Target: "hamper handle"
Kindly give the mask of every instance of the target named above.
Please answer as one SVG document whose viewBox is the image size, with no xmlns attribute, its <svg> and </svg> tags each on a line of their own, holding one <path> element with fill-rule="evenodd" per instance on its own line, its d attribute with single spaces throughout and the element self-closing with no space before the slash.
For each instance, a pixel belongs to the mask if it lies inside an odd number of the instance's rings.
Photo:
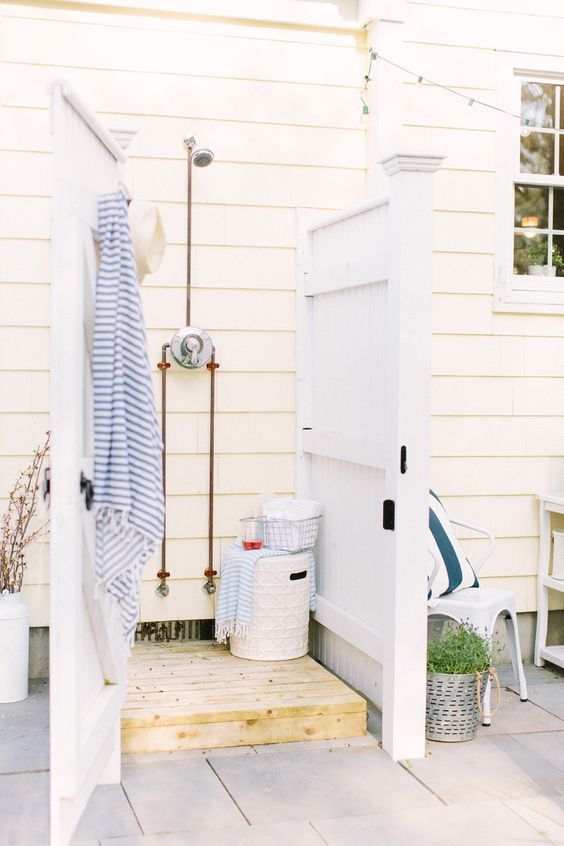
<svg viewBox="0 0 564 846">
<path fill-rule="evenodd" d="M 293 581 L 296 580 L 300 580 L 306 578 L 307 574 L 307 570 L 302 571 L 293 573 L 290 574 L 289 579 Z"/>
</svg>

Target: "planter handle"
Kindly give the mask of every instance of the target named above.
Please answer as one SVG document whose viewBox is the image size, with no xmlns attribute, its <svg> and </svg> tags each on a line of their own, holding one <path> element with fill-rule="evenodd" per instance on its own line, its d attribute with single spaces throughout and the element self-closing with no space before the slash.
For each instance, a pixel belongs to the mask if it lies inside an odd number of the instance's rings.
<svg viewBox="0 0 564 846">
<path fill-rule="evenodd" d="M 499 680 L 495 667 L 490 667 L 489 672 L 489 681 L 495 680 L 497 688 L 497 700 L 496 707 L 489 714 L 485 714 L 481 706 L 481 696 L 482 676 L 482 672 L 476 672 L 477 690 L 477 700 L 479 713 L 482 718 L 490 719 L 498 712 L 501 702 L 501 692 Z"/>
</svg>

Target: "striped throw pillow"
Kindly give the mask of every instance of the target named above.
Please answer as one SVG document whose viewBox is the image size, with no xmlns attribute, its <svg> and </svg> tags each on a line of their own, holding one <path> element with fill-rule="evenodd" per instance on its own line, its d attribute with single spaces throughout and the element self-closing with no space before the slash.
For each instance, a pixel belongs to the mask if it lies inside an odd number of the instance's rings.
<svg viewBox="0 0 564 846">
<path fill-rule="evenodd" d="M 479 586 L 478 580 L 454 532 L 443 505 L 435 493 L 431 489 L 429 499 L 429 541 L 430 549 L 439 565 L 439 569 L 428 594 L 428 601 L 431 605 L 441 596 L 465 588 Z M 429 575 L 431 574 L 434 563 L 433 558 L 429 556 L 431 569 Z"/>
</svg>

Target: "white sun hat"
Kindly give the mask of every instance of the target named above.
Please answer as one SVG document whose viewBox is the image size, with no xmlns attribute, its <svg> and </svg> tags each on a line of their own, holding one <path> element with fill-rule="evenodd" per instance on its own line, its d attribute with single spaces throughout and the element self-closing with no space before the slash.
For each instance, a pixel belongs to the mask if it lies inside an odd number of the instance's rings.
<svg viewBox="0 0 564 846">
<path fill-rule="evenodd" d="M 166 248 L 166 239 L 161 217 L 158 208 L 154 203 L 137 200 L 133 199 L 129 205 L 128 215 L 137 269 L 139 282 L 148 274 L 154 273 L 160 265 Z"/>
</svg>

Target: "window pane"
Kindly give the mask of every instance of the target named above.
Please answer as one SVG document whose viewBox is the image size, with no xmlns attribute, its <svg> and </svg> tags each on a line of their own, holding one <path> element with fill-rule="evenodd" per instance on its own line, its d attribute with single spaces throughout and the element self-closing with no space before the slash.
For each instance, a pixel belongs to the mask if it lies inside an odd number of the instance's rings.
<svg viewBox="0 0 564 846">
<path fill-rule="evenodd" d="M 553 174 L 554 170 L 554 145 L 555 133 L 547 133 L 531 132 L 530 135 L 520 138 L 521 148 L 521 172 L 527 173 L 548 174 Z"/>
<path fill-rule="evenodd" d="M 559 167 L 560 175 L 564 175 L 564 133 L 559 135 Z M 564 88 L 563 91 L 564 94 Z"/>
<path fill-rule="evenodd" d="M 559 86 L 560 90 L 560 114 L 559 127 L 564 130 L 564 86 Z"/>
<path fill-rule="evenodd" d="M 549 191 L 548 187 L 536 187 L 524 185 L 515 185 L 515 226 L 519 228 L 539 228 L 544 229 L 548 228 L 548 201 Z M 564 207 L 562 210 L 564 215 Z"/>
<path fill-rule="evenodd" d="M 564 230 L 564 189 L 560 188 L 554 188 L 554 197 L 553 220 L 553 229 L 558 230 Z"/>
<path fill-rule="evenodd" d="M 553 128 L 555 125 L 554 119 L 555 113 L 555 92 L 556 86 L 553 84 L 542 84 L 534 82 L 521 82 L 521 118 L 523 124 L 528 119 L 530 126 L 546 127 Z"/>
<path fill-rule="evenodd" d="M 547 261 L 548 239 L 548 235 L 538 235 L 530 237 L 522 235 L 514 235 L 514 274 L 521 275 L 547 275 L 548 271 L 546 267 Z"/>
<path fill-rule="evenodd" d="M 564 276 L 564 236 L 555 235 L 553 239 L 553 249 L 552 264 L 556 269 L 556 276 Z"/>
</svg>

